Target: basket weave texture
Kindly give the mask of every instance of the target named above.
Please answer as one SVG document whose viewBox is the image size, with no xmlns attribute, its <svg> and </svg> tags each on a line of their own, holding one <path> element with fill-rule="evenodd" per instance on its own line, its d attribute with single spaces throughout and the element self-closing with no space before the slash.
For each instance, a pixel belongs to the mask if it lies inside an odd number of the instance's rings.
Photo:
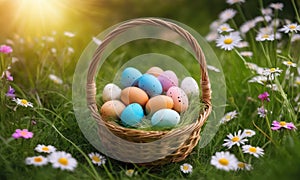
<svg viewBox="0 0 300 180">
<path fill-rule="evenodd" d="M 130 157 L 134 157 L 136 150 L 132 150 L 130 146 L 126 147 L 126 143 L 121 143 L 118 138 L 108 138 L 106 132 L 102 131 L 104 127 L 115 135 L 125 140 L 136 143 L 146 143 L 156 141 L 164 137 L 179 137 L 178 141 L 184 142 L 174 148 L 172 142 L 168 143 L 164 142 L 157 145 L 155 151 L 162 154 L 162 157 L 152 162 L 147 162 L 147 158 L 153 151 L 153 147 L 150 149 L 146 149 L 142 148 L 143 154 L 144 152 L 145 161 L 141 160 L 138 164 L 147 165 L 162 165 L 168 163 L 182 161 L 190 154 L 200 139 L 200 132 L 201 128 L 207 119 L 212 110 L 211 101 L 211 94 L 210 83 L 207 71 L 205 56 L 200 46 L 195 38 L 187 31 L 174 23 L 160 19 L 154 18 L 143 18 L 139 19 L 136 19 L 123 23 L 107 34 L 102 42 L 95 51 L 93 58 L 89 66 L 87 77 L 86 92 L 88 106 L 94 119 L 96 120 L 99 128 L 99 135 L 101 143 L 106 144 L 106 151 L 114 151 L 116 156 L 120 153 L 124 154 L 124 150 L 118 152 L 120 146 L 127 148 L 126 156 L 130 159 Z M 185 39 L 188 42 L 195 54 L 197 60 L 200 66 L 201 78 L 200 82 L 201 90 L 201 99 L 206 108 L 200 112 L 198 119 L 192 123 L 184 127 L 161 131 L 150 131 L 127 128 L 111 121 L 104 121 L 100 116 L 96 102 L 96 87 L 95 78 L 97 71 L 97 67 L 100 61 L 103 52 L 106 46 L 116 37 L 123 32 L 129 29 L 141 25 L 162 26 L 177 33 Z M 166 156 L 165 157 L 165 152 L 173 152 Z"/>
</svg>

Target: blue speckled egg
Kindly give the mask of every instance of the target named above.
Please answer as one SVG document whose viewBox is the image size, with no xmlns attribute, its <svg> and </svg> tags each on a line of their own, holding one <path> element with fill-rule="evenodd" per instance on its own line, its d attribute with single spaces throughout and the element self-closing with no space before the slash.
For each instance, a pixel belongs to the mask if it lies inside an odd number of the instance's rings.
<svg viewBox="0 0 300 180">
<path fill-rule="evenodd" d="M 143 109 L 141 105 L 137 103 L 133 103 L 126 106 L 126 107 L 122 112 L 120 118 L 122 122 L 125 126 L 134 126 L 141 122 L 142 118 L 144 117 L 144 113 Z"/>
<path fill-rule="evenodd" d="M 149 74 L 145 74 L 141 76 L 138 81 L 138 86 L 141 90 L 142 89 L 151 97 L 158 95 L 160 95 L 162 92 L 163 91 L 162 86 L 160 82 L 155 76 Z"/>
<path fill-rule="evenodd" d="M 132 86 L 137 79 L 142 76 L 142 73 L 138 70 L 137 69 L 132 67 L 127 67 L 129 68 L 124 69 L 121 75 L 120 81 L 121 85 L 125 88 L 126 87 Z"/>
<path fill-rule="evenodd" d="M 169 109 L 162 109 L 156 112 L 155 112 L 151 118 L 151 122 L 152 126 L 166 128 L 171 128 L 177 125 L 180 121 L 180 116 L 176 111 Z"/>
</svg>

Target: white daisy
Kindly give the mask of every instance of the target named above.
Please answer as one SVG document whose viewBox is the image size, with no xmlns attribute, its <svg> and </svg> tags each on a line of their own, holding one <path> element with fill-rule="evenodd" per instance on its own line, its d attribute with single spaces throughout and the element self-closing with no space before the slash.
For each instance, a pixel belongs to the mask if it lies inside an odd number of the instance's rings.
<svg viewBox="0 0 300 180">
<path fill-rule="evenodd" d="M 240 55 L 246 57 L 252 57 L 253 56 L 253 52 L 249 51 L 244 51 L 240 52 Z"/>
<path fill-rule="evenodd" d="M 257 107 L 257 115 L 258 113 L 259 117 L 264 118 L 266 117 L 268 111 L 266 111 L 268 110 L 263 107 L 259 107 L 258 109 Z"/>
<path fill-rule="evenodd" d="M 224 115 L 220 121 L 221 124 L 223 124 L 230 121 L 231 120 L 237 117 L 237 113 L 238 114 L 236 110 L 229 112 Z"/>
<path fill-rule="evenodd" d="M 207 69 L 215 72 L 221 72 L 220 69 L 217 68 L 211 65 L 207 65 Z"/>
<path fill-rule="evenodd" d="M 271 8 L 263 8 L 265 9 L 261 9 L 261 13 L 264 15 L 272 15 L 273 12 Z"/>
<path fill-rule="evenodd" d="M 43 144 L 38 144 L 36 148 L 35 149 L 36 151 L 42 153 L 40 152 L 48 153 L 52 153 L 56 151 L 56 148 L 55 147 L 51 145 L 47 145 L 47 146 Z"/>
<path fill-rule="evenodd" d="M 246 64 L 249 69 L 256 72 L 257 74 L 262 75 L 262 74 L 264 70 L 265 69 L 261 67 L 254 63 L 247 62 Z"/>
<path fill-rule="evenodd" d="M 228 152 L 223 152 L 224 151 L 220 152 L 216 152 L 215 156 L 212 156 L 211 162 L 210 160 L 211 165 L 214 165 L 217 169 L 226 170 L 224 171 L 236 170 L 237 168 L 238 161 L 236 157 Z"/>
<path fill-rule="evenodd" d="M 226 2 L 231 5 L 237 3 L 243 3 L 246 1 L 244 0 L 227 0 Z"/>
<path fill-rule="evenodd" d="M 220 25 L 217 30 L 219 33 L 226 32 L 231 32 L 235 30 L 231 28 L 229 24 L 225 23 L 225 24 Z"/>
<path fill-rule="evenodd" d="M 38 166 L 42 166 L 48 164 L 48 159 L 42 156 L 35 156 L 31 157 L 27 157 L 25 160 L 25 164 L 30 165 Z"/>
<path fill-rule="evenodd" d="M 283 64 L 289 67 L 296 67 L 297 65 L 297 64 L 290 61 L 283 61 Z"/>
<path fill-rule="evenodd" d="M 138 172 L 133 169 L 129 169 L 125 171 L 125 174 L 130 177 L 135 176 L 133 175 L 137 175 Z"/>
<path fill-rule="evenodd" d="M 250 164 L 249 164 L 242 162 L 238 162 L 238 164 L 237 165 L 239 170 L 245 170 L 249 171 L 253 169 L 252 165 Z"/>
<path fill-rule="evenodd" d="M 53 81 L 54 83 L 59 84 L 63 84 L 63 83 L 62 79 L 55 75 L 54 74 L 50 74 L 49 77 L 49 79 Z"/>
<path fill-rule="evenodd" d="M 72 38 L 76 35 L 74 33 L 70 32 L 66 32 L 68 31 L 64 32 L 64 35 L 70 38 Z"/>
<path fill-rule="evenodd" d="M 297 87 L 298 86 L 300 85 L 300 76 L 296 76 L 294 83 Z"/>
<path fill-rule="evenodd" d="M 237 45 L 238 48 L 244 48 L 249 46 L 249 43 L 246 41 L 240 41 Z"/>
<path fill-rule="evenodd" d="M 180 166 L 180 170 L 184 173 L 192 173 L 193 169 L 192 165 L 188 164 L 189 163 L 185 163 Z"/>
<path fill-rule="evenodd" d="M 27 101 L 26 99 L 21 99 L 17 98 L 12 100 L 15 101 L 17 104 L 18 105 L 26 107 L 33 107 L 33 104 L 32 103 Z"/>
<path fill-rule="evenodd" d="M 219 14 L 219 19 L 220 17 L 221 22 L 225 22 L 230 19 L 231 19 L 236 15 L 237 11 L 233 9 L 227 9 L 223 11 Z"/>
<path fill-rule="evenodd" d="M 283 3 L 272 3 L 268 6 L 276 10 L 282 10 L 283 6 L 284 7 Z"/>
<path fill-rule="evenodd" d="M 258 147 L 254 147 L 250 145 L 245 145 L 241 147 L 243 148 L 242 149 L 244 153 L 252 154 L 253 155 L 257 158 L 259 158 L 259 157 L 264 155 L 264 150 L 262 148 Z"/>
<path fill-rule="evenodd" d="M 48 157 L 48 161 L 52 163 L 53 168 L 60 168 L 62 170 L 67 170 L 72 171 L 77 167 L 77 163 L 76 159 L 75 159 L 71 156 L 72 155 L 63 151 L 52 152 Z"/>
<path fill-rule="evenodd" d="M 267 87 L 274 91 L 278 91 L 278 86 L 275 84 L 267 84 L 266 87 Z"/>
<path fill-rule="evenodd" d="M 269 41 L 273 41 L 274 39 L 274 34 L 266 33 L 258 33 L 256 37 L 256 41 L 264 41 L 268 40 Z"/>
<path fill-rule="evenodd" d="M 243 34 L 247 33 L 248 31 L 256 26 L 256 21 L 254 20 L 251 20 L 247 21 L 241 25 L 240 30 Z"/>
<path fill-rule="evenodd" d="M 255 135 L 256 134 L 255 131 L 254 131 L 250 129 L 244 129 L 243 133 L 241 133 L 245 136 L 243 137 L 251 137 Z"/>
<path fill-rule="evenodd" d="M 264 70 L 262 74 L 263 75 L 267 77 L 271 80 L 274 80 L 275 77 L 281 75 L 279 74 L 283 71 L 281 69 L 277 68 L 268 68 L 264 69 Z"/>
<path fill-rule="evenodd" d="M 284 25 L 284 27 L 278 30 L 283 32 L 286 33 L 293 32 L 297 33 L 297 31 L 300 31 L 300 25 L 299 25 L 296 23 L 291 23 L 293 24 Z"/>
<path fill-rule="evenodd" d="M 294 42 L 300 40 L 300 34 L 293 34 L 291 40 L 291 42 Z"/>
<path fill-rule="evenodd" d="M 265 84 L 268 80 L 269 79 L 265 76 L 255 76 L 249 80 L 247 81 L 250 83 L 257 83 L 262 85 L 266 85 Z"/>
<path fill-rule="evenodd" d="M 93 153 L 93 152 L 89 154 L 89 156 L 94 164 L 97 164 L 99 166 L 106 163 L 106 158 L 98 153 Z"/>
<path fill-rule="evenodd" d="M 211 31 L 210 33 L 206 35 L 205 39 L 209 42 L 215 41 L 218 37 L 220 35 L 215 31 Z"/>
<path fill-rule="evenodd" d="M 241 42 L 241 38 L 238 33 L 234 32 L 227 35 L 221 35 L 216 41 L 217 45 L 215 46 L 220 47 L 222 48 L 220 49 L 231 50 L 235 47 L 236 47 L 239 42 L 240 40 Z"/>
<path fill-rule="evenodd" d="M 236 131 L 233 136 L 231 133 L 228 135 L 227 134 L 228 139 L 224 139 L 225 144 L 224 142 L 223 146 L 228 147 L 229 150 L 233 145 L 241 146 L 239 145 L 241 144 L 246 144 L 244 143 L 248 141 L 248 139 L 244 139 L 245 137 L 245 136 L 240 129 L 237 134 Z"/>
</svg>

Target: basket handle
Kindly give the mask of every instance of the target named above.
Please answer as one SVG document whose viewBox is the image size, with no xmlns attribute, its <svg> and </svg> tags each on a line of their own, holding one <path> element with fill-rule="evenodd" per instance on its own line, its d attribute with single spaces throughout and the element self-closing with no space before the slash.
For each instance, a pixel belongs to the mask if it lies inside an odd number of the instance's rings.
<svg viewBox="0 0 300 180">
<path fill-rule="evenodd" d="M 139 19 L 135 19 L 122 24 L 117 27 L 112 31 L 108 34 L 105 37 L 101 44 L 99 45 L 94 54 L 91 62 L 89 66 L 87 77 L 86 91 L 87 95 L 87 103 L 93 110 L 97 112 L 96 101 L 96 88 L 95 77 L 98 65 L 105 47 L 117 36 L 128 29 L 136 26 L 143 25 L 163 26 L 177 33 L 185 39 L 189 43 L 196 55 L 196 58 L 200 65 L 201 74 L 202 76 L 200 81 L 202 93 L 202 101 L 209 105 L 211 104 L 211 90 L 210 83 L 207 71 L 206 59 L 202 50 L 196 39 L 187 31 L 179 26 L 171 22 L 160 19 L 154 18 L 143 18 Z"/>
</svg>

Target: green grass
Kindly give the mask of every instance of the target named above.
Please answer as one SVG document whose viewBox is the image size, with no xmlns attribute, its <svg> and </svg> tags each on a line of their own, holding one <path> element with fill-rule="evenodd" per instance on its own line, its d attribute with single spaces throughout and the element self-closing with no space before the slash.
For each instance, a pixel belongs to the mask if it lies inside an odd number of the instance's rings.
<svg viewBox="0 0 300 180">
<path fill-rule="evenodd" d="M 289 79 L 284 80 L 284 72 L 279 78 L 279 82 L 282 86 L 285 93 L 273 91 L 261 85 L 248 83 L 249 79 L 254 75 L 245 65 L 238 55 L 233 51 L 227 52 L 214 48 L 220 60 L 225 76 L 227 91 L 226 111 L 237 110 L 239 114 L 237 118 L 219 127 L 218 131 L 210 143 L 203 148 L 196 147 L 192 153 L 182 162 L 153 167 L 145 167 L 133 164 L 121 162 L 108 157 L 105 165 L 99 167 L 92 164 L 86 154 L 97 151 L 84 136 L 79 127 L 73 110 L 72 93 L 72 80 L 75 67 L 83 47 L 79 38 L 70 39 L 63 37 L 62 32 L 58 32 L 60 41 L 51 42 L 45 42 L 45 46 L 41 46 L 42 42 L 41 37 L 30 37 L 40 39 L 35 43 L 27 39 L 24 44 L 20 44 L 16 38 L 15 42 L 13 55 L 20 60 L 12 65 L 11 71 L 14 77 L 14 81 L 9 83 L 16 91 L 17 97 L 26 99 L 35 104 L 33 108 L 18 107 L 14 112 L 16 104 L 7 98 L 1 96 L 0 119 L 0 178 L 6 179 L 131 179 L 124 174 L 127 169 L 134 169 L 139 173 L 132 179 L 265 179 L 269 178 L 278 179 L 296 179 L 300 174 L 299 170 L 300 160 L 300 144 L 298 131 L 270 131 L 266 119 L 258 118 L 256 110 L 262 105 L 257 96 L 264 91 L 269 91 L 271 101 L 265 105 L 268 110 L 273 112 L 268 114 L 268 121 L 277 120 L 293 121 L 299 129 L 298 113 L 290 108 L 297 105 L 293 100 L 299 93 L 299 87 L 289 86 Z M 103 65 L 97 77 L 98 89 L 103 88 L 105 84 L 112 81 L 114 76 L 126 61 L 138 55 L 146 53 L 162 53 L 175 58 L 185 66 L 196 80 L 200 79 L 198 66 L 189 53 L 178 47 L 165 42 L 155 42 L 148 43 L 132 42 L 117 49 L 107 60 Z M 252 129 L 256 131 L 256 135 L 248 139 L 251 145 L 263 147 L 265 155 L 259 159 L 246 154 L 241 154 L 239 148 L 235 146 L 228 151 L 235 154 L 239 160 L 244 157 L 247 162 L 251 161 L 253 171 L 238 171 L 226 172 L 217 169 L 210 164 L 210 159 L 217 152 L 228 150 L 221 145 L 227 134 L 235 132 L 240 129 Z M 37 144 L 49 144 L 55 146 L 57 150 L 69 152 L 78 162 L 78 167 L 72 172 L 55 169 L 49 165 L 42 167 L 27 166 L 24 161 L 26 157 L 41 154 L 34 151 Z M 257 52 L 251 60 L 246 57 L 246 61 L 253 62 L 263 67 L 267 67 L 268 54 L 264 54 L 261 47 L 270 48 L 274 46 L 263 42 L 262 44 L 256 43 L 252 50 Z M 26 128 L 34 133 L 34 137 L 30 139 L 12 139 L 11 134 L 18 128 Z M 193 173 L 185 175 L 180 170 L 180 165 L 186 162 L 193 166 Z M 290 54 L 295 62 L 299 63 L 299 44 L 295 43 Z M 62 78 L 64 82 L 62 85 L 56 84 L 49 80 L 48 75 L 52 73 Z M 272 55 L 272 65 L 285 70 L 285 66 L 281 64 L 281 59 Z M 67 54 L 67 46 L 72 46 L 75 50 L 75 54 Z M 1 95 L 7 91 L 7 84 L 2 84 Z M 53 55 L 50 51 L 53 46 L 57 49 L 57 54 Z M 101 93 L 97 93 L 100 105 Z M 297 74 L 297 70 L 293 69 L 293 73 Z M 156 47 L 150 44 L 157 43 Z M 286 49 L 282 50 L 286 54 Z M 5 81 L 1 78 L 1 83 Z"/>
</svg>

